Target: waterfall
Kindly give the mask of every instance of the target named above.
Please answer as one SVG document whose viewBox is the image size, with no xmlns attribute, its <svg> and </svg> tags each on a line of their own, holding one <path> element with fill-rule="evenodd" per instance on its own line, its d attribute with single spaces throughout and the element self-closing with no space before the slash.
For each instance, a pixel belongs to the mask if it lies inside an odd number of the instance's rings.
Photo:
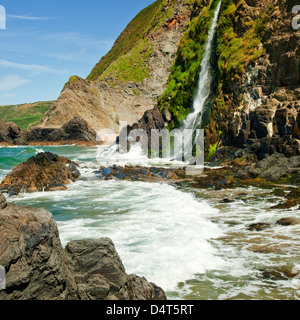
<svg viewBox="0 0 300 320">
<path fill-rule="evenodd" d="M 213 48 L 213 42 L 218 21 L 219 14 L 221 6 L 221 1 L 220 1 L 215 11 L 213 21 L 208 34 L 208 38 L 205 46 L 203 59 L 202 60 L 201 67 L 196 94 L 194 98 L 193 105 L 193 110 L 186 119 L 183 124 L 183 129 L 189 129 L 196 130 L 197 125 L 201 125 L 202 119 L 202 115 L 204 107 L 208 97 L 209 97 L 212 80 L 211 70 L 211 66 L 210 62 L 212 54 Z"/>
</svg>

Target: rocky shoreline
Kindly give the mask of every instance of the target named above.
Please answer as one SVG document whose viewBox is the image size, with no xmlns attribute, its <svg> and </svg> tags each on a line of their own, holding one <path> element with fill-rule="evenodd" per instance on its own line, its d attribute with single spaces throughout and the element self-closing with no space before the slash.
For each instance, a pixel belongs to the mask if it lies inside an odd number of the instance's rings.
<svg viewBox="0 0 300 320">
<path fill-rule="evenodd" d="M 107 238 L 95 240 L 87 239 L 68 243 L 65 249 L 62 247 L 56 223 L 51 213 L 47 210 L 25 207 L 19 207 L 6 202 L 4 196 L 0 194 L 0 265 L 4 266 L 6 271 L 6 289 L 0 291 L 0 300 L 165 300 L 166 296 L 161 288 L 142 277 L 135 275 L 128 275 L 112 241 Z"/>
<path fill-rule="evenodd" d="M 5 197 L 0 193 L 0 264 L 5 267 L 7 274 L 7 289 L 0 292 L 0 300 L 27 300 L 31 299 L 48 300 L 119 300 L 165 300 L 166 296 L 163 289 L 141 277 L 127 274 L 111 240 L 107 239 L 72 241 L 64 249 L 61 244 L 56 223 L 51 213 L 44 209 L 20 207 L 7 203 Z M 182 190 L 228 190 L 227 197 L 222 200 L 224 204 L 236 201 L 232 198 L 233 190 L 240 187 L 256 186 L 267 189 L 275 195 L 281 195 L 283 201 L 274 206 L 270 203 L 270 208 L 281 210 L 292 208 L 300 209 L 300 197 L 299 178 L 300 156 L 288 158 L 276 153 L 258 162 L 252 162 L 247 156 L 236 158 L 236 151 L 222 150 L 222 161 L 216 157 L 215 167 L 206 167 L 200 176 L 187 176 L 184 168 L 178 169 L 154 167 L 128 166 L 118 166 L 100 167 L 95 173 L 95 179 L 108 180 L 114 179 L 121 180 L 169 183 Z M 46 152 L 31 158 L 14 168 L 0 184 L 0 192 L 15 195 L 21 192 L 52 191 L 66 190 L 70 181 L 75 182 L 80 176 L 80 167 L 69 159 Z M 299 224 L 299 219 L 288 217 L 278 219 L 275 225 L 286 226 Z M 248 230 L 259 232 L 272 226 L 262 221 L 248 226 Z"/>
</svg>

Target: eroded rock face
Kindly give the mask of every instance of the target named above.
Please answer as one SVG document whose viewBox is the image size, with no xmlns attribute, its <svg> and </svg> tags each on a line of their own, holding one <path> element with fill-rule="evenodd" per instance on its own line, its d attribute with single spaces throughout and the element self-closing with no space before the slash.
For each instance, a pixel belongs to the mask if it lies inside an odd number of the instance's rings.
<svg viewBox="0 0 300 320">
<path fill-rule="evenodd" d="M 160 9 L 171 11 L 167 19 L 148 34 L 143 36 L 148 38 L 150 45 L 153 46 L 153 51 L 144 62 L 149 75 L 143 81 L 137 82 L 134 79 L 127 81 L 120 80 L 112 74 L 105 77 L 100 76 L 94 81 L 90 81 L 77 77 L 73 77 L 64 87 L 59 97 L 52 108 L 47 112 L 42 120 L 41 126 L 50 128 L 60 126 L 63 122 L 67 122 L 77 114 L 84 118 L 88 123 L 90 127 L 97 131 L 103 129 L 109 128 L 119 133 L 119 121 L 125 121 L 130 125 L 136 123 L 143 115 L 146 111 L 151 109 L 155 106 L 158 97 L 162 95 L 166 86 L 171 67 L 175 59 L 179 41 L 189 20 L 192 4 L 184 0 L 177 0 L 172 3 L 168 3 L 166 7 Z M 169 9 L 173 5 L 173 12 Z"/>
<path fill-rule="evenodd" d="M 0 119 L 0 143 L 5 143 L 14 144 L 16 139 L 17 139 L 21 132 L 21 129 L 15 124 L 11 122 L 5 122 Z"/>
<path fill-rule="evenodd" d="M 64 250 L 61 244 L 56 223 L 51 213 L 46 210 L 26 207 L 18 207 L 9 203 L 5 208 L 0 211 L 0 264 L 6 269 L 6 290 L 0 290 L 0 300 L 165 300 L 166 296 L 162 289 L 142 278 L 135 275 L 128 275 L 112 241 L 107 238 L 95 240 L 89 239 L 69 242 Z"/>
<path fill-rule="evenodd" d="M 43 209 L 39 209 L 20 207 L 9 204 L 0 214 L 0 265 L 4 266 L 6 271 L 6 290 L 0 290 L 0 300 L 44 300 L 67 299 L 69 295 L 66 286 L 66 269 L 63 263 L 63 249 L 60 242 L 57 229 L 56 224 L 51 213 Z"/>
<path fill-rule="evenodd" d="M 50 191 L 51 187 L 56 186 L 62 187 L 65 185 L 75 181 L 80 175 L 80 173 L 75 163 L 66 158 L 47 152 L 45 153 L 41 153 L 34 157 L 32 157 L 25 162 L 20 164 L 11 171 L 0 184 L 0 191 L 8 193 L 10 195 L 16 195 L 23 192 Z"/>
</svg>

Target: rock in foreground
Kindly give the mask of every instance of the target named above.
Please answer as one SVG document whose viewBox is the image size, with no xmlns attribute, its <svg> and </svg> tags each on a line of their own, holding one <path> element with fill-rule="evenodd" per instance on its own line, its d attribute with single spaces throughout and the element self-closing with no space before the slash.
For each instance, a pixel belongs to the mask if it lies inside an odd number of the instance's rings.
<svg viewBox="0 0 300 320">
<path fill-rule="evenodd" d="M 50 191 L 58 189 L 65 189 L 64 185 L 75 181 L 80 175 L 77 165 L 72 161 L 66 158 L 47 152 L 45 153 L 41 153 L 34 157 L 32 157 L 23 163 L 14 168 L 11 173 L 9 173 L 0 185 L 0 191 L 8 193 L 10 195 L 16 195 L 22 192 Z"/>
<path fill-rule="evenodd" d="M 0 265 L 4 266 L 6 271 L 6 289 L 0 292 L 0 300 L 165 300 L 166 297 L 162 289 L 142 278 L 135 275 L 128 275 L 111 240 L 107 238 L 96 240 L 71 241 L 64 250 L 61 244 L 56 223 L 51 213 L 44 209 L 36 209 L 8 204 L 4 209 L 0 209 Z"/>
</svg>

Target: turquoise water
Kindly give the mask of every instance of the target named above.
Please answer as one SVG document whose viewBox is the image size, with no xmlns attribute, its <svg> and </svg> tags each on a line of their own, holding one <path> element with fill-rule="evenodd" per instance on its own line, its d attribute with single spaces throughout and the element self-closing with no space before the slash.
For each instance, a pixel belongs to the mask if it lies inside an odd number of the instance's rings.
<svg viewBox="0 0 300 320">
<path fill-rule="evenodd" d="M 297 216 L 295 208 L 282 212 L 271 210 L 269 200 L 275 197 L 266 190 L 262 190 L 254 187 L 246 189 L 213 191 L 199 190 L 179 190 L 169 184 L 122 181 L 98 181 L 94 173 L 101 165 L 122 164 L 150 165 L 149 160 L 137 151 L 127 155 L 122 155 L 116 158 L 97 147 L 83 147 L 71 146 L 45 147 L 24 147 L 0 148 L 0 180 L 15 166 L 42 151 L 48 151 L 70 158 L 79 164 L 81 176 L 78 181 L 68 186 L 68 190 L 45 193 L 21 194 L 8 199 L 18 205 L 26 205 L 46 208 L 52 212 L 57 223 L 63 245 L 72 240 L 88 238 L 110 237 L 114 242 L 128 273 L 136 273 L 166 289 L 169 299 L 299 299 L 299 290 L 294 288 L 295 279 L 285 277 L 285 270 L 291 270 L 299 264 L 300 251 L 299 246 L 300 235 L 299 226 L 284 227 L 274 225 L 277 220 L 284 217 Z M 246 227 L 253 222 L 270 222 L 274 227 L 261 232 L 249 232 Z M 263 277 L 263 272 L 276 270 L 281 276 L 274 278 Z M 228 204 L 219 203 L 226 197 L 234 198 L 235 202 Z"/>
</svg>

